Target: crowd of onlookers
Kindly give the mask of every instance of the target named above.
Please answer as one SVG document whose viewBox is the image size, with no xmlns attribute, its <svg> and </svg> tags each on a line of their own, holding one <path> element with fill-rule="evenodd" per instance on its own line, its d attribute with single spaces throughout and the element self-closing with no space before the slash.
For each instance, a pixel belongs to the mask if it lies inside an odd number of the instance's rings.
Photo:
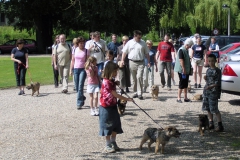
<svg viewBox="0 0 240 160">
<path fill-rule="evenodd" d="M 153 42 L 150 40 L 142 41 L 142 33 L 138 30 L 134 30 L 132 40 L 127 36 L 123 36 L 121 43 L 117 42 L 117 35 L 112 33 L 111 37 L 112 41 L 107 44 L 102 40 L 98 31 L 90 33 L 90 40 L 86 41 L 82 36 L 74 38 L 72 46 L 66 43 L 66 36 L 63 34 L 56 36 L 52 49 L 52 63 L 55 88 L 62 82 L 62 93 L 68 93 L 68 87 L 69 75 L 73 76 L 74 85 L 74 89 L 77 93 L 76 105 L 77 109 L 81 109 L 85 104 L 84 87 L 85 80 L 87 79 L 87 92 L 90 97 L 90 114 L 93 116 L 99 115 L 99 122 L 100 128 L 99 135 L 106 137 L 106 143 L 105 152 L 113 152 L 120 149 L 116 143 L 116 134 L 122 133 L 121 123 L 119 115 L 117 111 L 117 98 L 127 101 L 133 101 L 132 98 L 138 98 L 143 101 L 143 93 L 147 91 L 154 83 L 154 73 L 159 71 L 162 89 L 166 86 L 168 91 L 171 91 L 172 85 L 176 85 L 173 72 L 177 72 L 179 79 L 177 102 L 182 103 L 181 97 L 182 91 L 184 94 L 184 102 L 192 102 L 187 96 L 187 89 L 189 81 L 189 76 L 193 74 L 194 84 L 194 88 L 201 88 L 202 72 L 204 64 L 204 59 L 208 59 L 209 67 L 204 78 L 206 84 L 203 90 L 203 102 L 202 109 L 208 111 L 210 129 L 214 129 L 213 114 L 216 114 L 218 122 L 218 127 L 215 131 L 223 131 L 221 115 L 218 109 L 218 101 L 221 92 L 221 71 L 214 65 L 217 61 L 219 48 L 215 41 L 215 37 L 212 38 L 209 50 L 211 53 L 207 58 L 205 46 L 201 44 L 201 36 L 196 33 L 193 39 L 188 38 L 180 48 L 176 48 L 173 41 L 167 33 L 164 38 L 158 45 L 156 52 L 153 48 Z M 28 55 L 27 51 L 24 47 L 24 41 L 19 39 L 16 46 L 11 53 L 11 58 L 14 62 L 14 66 L 17 84 L 20 90 L 19 95 L 25 94 L 24 91 L 26 70 L 28 67 Z M 128 92 L 131 85 L 133 90 L 133 97 L 129 98 L 122 96 L 122 92 Z M 119 85 L 120 92 L 115 91 Z M 165 69 L 168 77 L 165 80 Z M 102 94 L 98 99 L 98 93 Z M 101 102 L 98 104 L 99 98 Z"/>
</svg>

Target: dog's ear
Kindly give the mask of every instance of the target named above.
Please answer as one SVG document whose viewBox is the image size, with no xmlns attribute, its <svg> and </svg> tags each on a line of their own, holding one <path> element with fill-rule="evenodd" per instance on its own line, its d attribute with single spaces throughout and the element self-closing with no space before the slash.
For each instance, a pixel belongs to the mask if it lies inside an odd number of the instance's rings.
<svg viewBox="0 0 240 160">
<path fill-rule="evenodd" d="M 166 126 L 165 130 L 171 132 L 173 129 L 173 127 L 171 126 L 167 127 Z"/>
<path fill-rule="evenodd" d="M 31 87 L 33 87 L 33 83 L 31 83 Z"/>
</svg>

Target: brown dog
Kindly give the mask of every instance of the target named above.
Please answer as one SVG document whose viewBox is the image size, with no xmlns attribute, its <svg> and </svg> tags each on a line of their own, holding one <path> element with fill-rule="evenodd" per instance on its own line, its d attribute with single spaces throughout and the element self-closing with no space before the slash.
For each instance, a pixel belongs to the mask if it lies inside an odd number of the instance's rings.
<svg viewBox="0 0 240 160">
<path fill-rule="evenodd" d="M 202 94 L 195 94 L 193 98 L 192 99 L 192 100 L 199 101 L 203 100 L 203 98 Z"/>
<path fill-rule="evenodd" d="M 155 100 L 159 99 L 158 98 L 159 91 L 159 87 L 156 85 L 152 85 L 151 88 L 152 99 Z"/>
<path fill-rule="evenodd" d="M 188 86 L 187 89 L 189 93 L 190 93 L 192 89 L 191 86 L 190 81 L 191 83 L 190 79 L 188 82 Z"/>
<path fill-rule="evenodd" d="M 209 130 L 209 121 L 208 116 L 203 114 L 199 114 L 199 128 L 198 132 L 200 132 L 201 136 L 204 136 L 204 132 L 206 129 Z"/>
<path fill-rule="evenodd" d="M 117 108 L 118 106 L 118 112 L 121 116 L 122 115 L 124 114 L 127 102 L 128 101 L 126 101 L 119 99 L 117 103 L 118 104 Z"/>
<path fill-rule="evenodd" d="M 37 97 L 39 95 L 40 83 L 38 82 L 34 82 L 36 83 L 31 83 L 26 86 L 27 89 L 29 89 L 27 90 L 32 89 L 32 97 L 34 93 L 37 92 Z"/>
<path fill-rule="evenodd" d="M 140 147 L 139 145 L 140 150 L 142 150 L 142 146 L 146 141 L 150 140 L 149 144 L 148 142 L 148 146 L 149 152 L 151 149 L 151 144 L 155 142 L 156 142 L 155 151 L 155 153 L 156 155 L 159 149 L 159 145 L 161 144 L 161 149 L 160 153 L 163 154 L 164 152 L 164 148 L 166 144 L 167 144 L 171 137 L 179 138 L 178 137 L 182 134 L 174 127 L 170 126 L 164 129 L 151 128 L 147 128 L 144 132 L 143 136 L 141 140 Z"/>
</svg>

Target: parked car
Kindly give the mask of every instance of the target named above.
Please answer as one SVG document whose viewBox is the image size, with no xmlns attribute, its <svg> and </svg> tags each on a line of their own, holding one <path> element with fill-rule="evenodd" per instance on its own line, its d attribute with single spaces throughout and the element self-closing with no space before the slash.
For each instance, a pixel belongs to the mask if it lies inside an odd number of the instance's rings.
<svg viewBox="0 0 240 160">
<path fill-rule="evenodd" d="M 232 51 L 232 50 L 236 50 L 235 49 L 240 47 L 240 42 L 238 43 L 232 43 L 225 46 L 219 50 L 219 55 L 222 56 L 220 55 L 225 54 Z"/>
<path fill-rule="evenodd" d="M 235 55 L 236 53 L 236 55 L 240 55 L 240 47 L 237 48 L 225 54 L 222 54 L 219 59 L 220 59 L 219 63 L 220 61 L 220 68 L 222 68 L 222 63 L 225 61 L 229 61 L 233 59 L 231 57 Z"/>
<path fill-rule="evenodd" d="M 0 46 L 0 54 L 9 53 L 13 50 L 12 49 L 16 47 L 16 42 L 17 40 L 15 39 L 13 40 L 7 41 L 7 42 L 1 45 Z M 27 48 L 27 49 L 29 53 L 36 52 L 37 52 L 37 44 L 35 40 L 31 39 L 24 39 L 24 47 Z"/>
<path fill-rule="evenodd" d="M 229 61 L 227 62 L 223 62 L 222 77 L 221 82 L 222 88 L 222 92 L 228 93 L 229 94 L 240 95 L 240 65 L 240 61 Z"/>
</svg>

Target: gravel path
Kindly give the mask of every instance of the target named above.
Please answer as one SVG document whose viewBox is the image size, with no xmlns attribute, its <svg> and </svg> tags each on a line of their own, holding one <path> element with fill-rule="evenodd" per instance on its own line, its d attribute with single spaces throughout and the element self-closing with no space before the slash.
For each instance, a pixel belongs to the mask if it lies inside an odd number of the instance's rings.
<svg viewBox="0 0 240 160">
<path fill-rule="evenodd" d="M 110 154 L 103 153 L 103 149 L 105 145 L 105 139 L 98 136 L 98 117 L 90 116 L 90 111 L 87 105 L 81 110 L 76 110 L 76 94 L 72 89 L 72 83 L 70 83 L 69 94 L 61 94 L 61 88 L 54 89 L 53 85 L 41 86 L 39 97 L 31 97 L 31 91 L 26 90 L 26 95 L 22 96 L 17 95 L 19 89 L 14 89 L 0 90 L 0 109 L 1 113 L 0 120 L 0 159 L 48 159 L 61 159 L 65 160 L 72 159 L 150 159 L 203 159 L 207 158 L 212 159 L 239 159 L 240 155 L 240 135 L 239 131 L 240 127 L 240 100 L 238 96 L 223 94 L 219 103 L 219 107 L 222 114 L 225 132 L 221 133 L 209 132 L 207 131 L 203 137 L 197 132 L 198 120 L 198 114 L 202 113 L 201 108 L 201 102 L 184 103 L 180 104 L 176 102 L 177 90 L 177 86 L 173 86 L 172 91 L 160 88 L 159 101 L 152 101 L 149 93 L 144 94 L 145 101 L 136 99 L 136 102 L 163 127 L 170 125 L 176 126 L 182 134 L 178 139 L 172 138 L 166 146 L 164 155 L 160 154 L 156 155 L 147 151 L 147 144 L 144 144 L 142 152 L 138 148 L 141 136 L 147 127 L 159 127 L 131 102 L 127 104 L 126 114 L 121 118 L 124 134 L 116 136 L 118 144 L 121 148 L 121 152 Z M 160 81 L 159 74 L 155 74 L 155 83 L 160 86 Z M 202 89 L 195 89 L 193 94 L 202 92 Z M 88 105 L 89 96 L 85 94 L 87 98 L 86 103 Z M 154 142 L 152 149 L 156 146 Z M 188 98 L 192 98 L 191 93 Z"/>
</svg>

